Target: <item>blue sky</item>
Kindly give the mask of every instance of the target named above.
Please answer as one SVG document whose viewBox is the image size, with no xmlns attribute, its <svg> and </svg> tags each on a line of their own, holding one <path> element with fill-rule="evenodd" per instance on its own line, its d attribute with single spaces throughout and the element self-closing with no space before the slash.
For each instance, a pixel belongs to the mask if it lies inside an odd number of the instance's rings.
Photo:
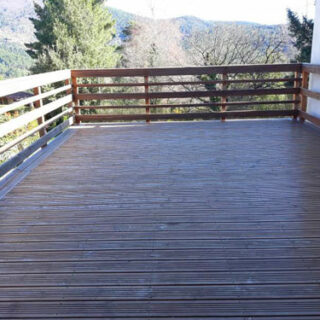
<svg viewBox="0 0 320 320">
<path fill-rule="evenodd" d="M 249 21 L 264 24 L 277 24 L 286 22 L 286 8 L 290 8 L 301 14 L 306 14 L 312 18 L 314 13 L 314 0 L 108 0 L 107 5 L 133 13 L 145 16 L 159 18 L 168 18 L 186 15 L 191 15 L 208 20 L 233 21 Z"/>
</svg>

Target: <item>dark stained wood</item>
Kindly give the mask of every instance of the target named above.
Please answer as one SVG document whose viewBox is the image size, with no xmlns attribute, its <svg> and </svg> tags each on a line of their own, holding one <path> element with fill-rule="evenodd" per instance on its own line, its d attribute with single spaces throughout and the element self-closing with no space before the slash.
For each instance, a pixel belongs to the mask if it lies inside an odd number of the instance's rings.
<svg viewBox="0 0 320 320">
<path fill-rule="evenodd" d="M 314 320 L 320 318 L 320 211 L 319 184 L 320 138 L 319 131 L 307 123 L 289 120 L 234 121 L 226 122 L 212 121 L 92 125 L 75 127 L 76 133 L 38 167 L 0 202 L 0 319 L 66 319 L 167 320 L 171 319 L 186 320 L 248 320 Z"/>
<path fill-rule="evenodd" d="M 146 120 L 150 120 L 154 121 L 159 120 L 182 120 L 205 119 L 218 119 L 222 118 L 226 119 L 235 118 L 251 118 L 268 117 L 283 117 L 294 116 L 298 115 L 298 110 L 272 110 L 268 111 L 238 111 L 216 112 L 191 113 L 179 114 L 153 114 L 145 115 L 141 114 L 127 115 L 108 115 L 102 114 L 88 115 L 84 115 L 76 116 L 77 121 L 90 122 L 125 121 Z"/>
<path fill-rule="evenodd" d="M 318 92 L 312 91 L 307 89 L 301 88 L 301 94 L 307 97 L 309 97 L 315 99 L 320 100 L 320 93 Z"/>
<path fill-rule="evenodd" d="M 299 111 L 299 115 L 301 119 L 310 121 L 312 123 L 317 126 L 320 126 L 320 120 L 319 118 L 312 115 L 308 113 L 303 111 Z"/>
<path fill-rule="evenodd" d="M 76 94 L 75 97 L 78 100 L 106 100 L 137 99 L 159 99 L 182 98 L 190 98 L 213 97 L 232 97 L 237 96 L 241 97 L 246 96 L 278 95 L 296 94 L 300 93 L 300 88 L 283 88 L 281 89 L 251 89 L 231 90 L 209 91 L 197 91 L 163 92 L 137 93 L 98 93 L 94 94 L 90 93 L 86 94 Z"/>
<path fill-rule="evenodd" d="M 307 104 L 308 100 L 306 95 L 302 93 L 303 91 L 308 89 L 309 79 L 309 74 L 305 69 L 302 73 L 302 82 L 300 91 L 301 101 L 301 111 L 304 113 L 306 113 L 307 109 Z M 303 115 L 301 112 L 300 117 L 300 119 L 302 122 L 306 119 L 301 116 Z"/>
<path fill-rule="evenodd" d="M 145 86 L 144 86 L 146 98 L 145 99 L 146 111 L 146 115 L 148 116 L 150 113 L 150 99 L 148 95 L 149 95 L 149 77 L 147 76 L 145 76 L 144 79 Z M 150 119 L 147 116 L 146 120 L 147 123 L 150 123 Z"/>
<path fill-rule="evenodd" d="M 311 73 L 320 74 L 320 65 L 312 64 L 303 63 L 302 65 L 302 69 L 304 72 Z"/>
<path fill-rule="evenodd" d="M 245 107 L 249 106 L 266 105 L 272 105 L 295 104 L 299 104 L 300 100 L 286 100 L 264 101 L 249 101 L 227 102 L 223 105 L 230 106 L 241 106 Z M 221 102 L 204 103 L 176 104 L 153 104 L 151 108 L 186 108 L 201 107 L 205 107 L 222 106 Z M 111 106 L 113 105 L 105 106 L 97 106 L 93 105 L 89 106 L 76 106 L 76 108 L 84 110 L 87 109 L 98 109 L 96 110 L 103 109 L 144 109 L 148 106 L 144 105 L 119 105 Z"/>
<path fill-rule="evenodd" d="M 230 80 L 222 81 L 224 80 L 201 81 L 179 81 L 163 82 L 165 81 L 159 82 L 149 82 L 148 85 L 151 86 L 168 86 L 191 85 L 201 85 L 218 84 L 225 83 L 229 84 L 234 83 L 240 84 L 245 83 L 263 83 L 286 82 L 291 82 L 295 81 L 298 82 L 302 80 L 298 76 L 294 78 L 277 78 L 255 79 L 240 79 Z M 78 88 L 85 88 L 106 87 L 144 87 L 145 83 L 140 82 L 133 83 L 128 82 L 126 83 L 109 83 L 87 84 L 78 84 Z"/>
<path fill-rule="evenodd" d="M 302 64 L 292 64 L 250 65 L 217 66 L 203 67 L 186 67 L 158 68 L 122 69 L 105 69 L 83 70 L 72 70 L 71 73 L 73 77 L 133 77 L 156 76 L 164 76 L 187 75 L 215 74 L 232 73 L 260 73 L 283 72 L 301 72 L 302 68 Z"/>
</svg>

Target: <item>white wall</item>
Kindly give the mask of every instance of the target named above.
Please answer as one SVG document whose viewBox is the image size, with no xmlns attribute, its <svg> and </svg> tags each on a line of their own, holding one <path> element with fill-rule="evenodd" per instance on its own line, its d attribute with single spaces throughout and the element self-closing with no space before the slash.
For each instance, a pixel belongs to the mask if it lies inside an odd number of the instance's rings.
<svg viewBox="0 0 320 320">
<path fill-rule="evenodd" d="M 316 0 L 316 6 L 314 31 L 313 40 L 312 52 L 311 63 L 318 64 L 320 64 L 320 0 Z M 318 117 L 320 117 L 320 101 L 318 100 L 313 99 L 309 99 L 308 104 L 308 112 Z M 310 83 L 310 88 L 315 91 L 320 92 L 320 75 L 312 75 Z"/>
</svg>

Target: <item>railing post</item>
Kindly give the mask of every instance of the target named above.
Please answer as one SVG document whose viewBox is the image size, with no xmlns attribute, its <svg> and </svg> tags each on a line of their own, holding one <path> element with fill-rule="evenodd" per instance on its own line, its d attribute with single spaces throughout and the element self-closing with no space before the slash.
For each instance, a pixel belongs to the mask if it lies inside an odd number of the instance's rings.
<svg viewBox="0 0 320 320">
<path fill-rule="evenodd" d="M 146 95 L 145 99 L 146 111 L 147 118 L 146 121 L 148 123 L 150 123 L 150 118 L 149 120 L 148 116 L 150 113 L 150 109 L 149 104 L 150 106 L 150 100 L 148 96 L 149 92 L 149 84 L 148 86 L 149 81 L 149 77 L 147 76 L 145 76 L 144 79 L 145 87 L 144 85 L 145 89 L 145 95 Z"/>
<path fill-rule="evenodd" d="M 79 100 L 76 97 L 76 96 L 78 93 L 77 77 L 76 77 L 72 75 L 71 78 L 72 82 L 72 86 L 73 102 L 74 109 L 75 121 L 76 124 L 80 124 L 80 122 L 76 117 L 76 116 L 81 114 L 79 107 L 78 109 L 79 104 Z"/>
<path fill-rule="evenodd" d="M 222 90 L 227 90 L 228 86 L 226 81 L 228 80 L 228 75 L 227 73 L 223 73 L 222 78 L 222 79 L 224 82 L 222 84 Z M 221 110 L 222 112 L 226 112 L 227 105 L 226 107 L 227 100 L 227 96 L 222 96 L 221 99 L 222 106 Z M 221 121 L 225 121 L 226 119 L 227 118 L 223 117 L 222 116 Z"/>
<path fill-rule="evenodd" d="M 293 109 L 297 111 L 299 110 L 301 106 L 301 99 L 299 94 L 294 94 L 293 96 L 293 100 L 295 100 L 295 103 L 293 105 Z M 300 81 L 301 73 L 297 71 L 294 74 L 294 79 L 295 77 L 294 84 L 294 88 L 296 88 L 296 89 L 301 87 L 301 79 Z M 295 114 L 294 119 L 297 119 L 297 115 L 296 116 Z M 299 99 L 300 101 L 298 101 Z"/>
<path fill-rule="evenodd" d="M 37 108 L 41 108 L 43 105 L 43 100 L 41 99 L 38 100 L 34 102 L 34 107 Z M 41 87 L 37 87 L 33 89 L 34 95 L 41 95 L 42 92 Z M 38 125 L 41 125 L 45 121 L 44 116 L 41 116 L 41 117 L 37 119 Z M 47 133 L 46 128 L 44 128 L 39 131 L 40 138 L 41 137 L 43 136 Z"/>
<path fill-rule="evenodd" d="M 308 89 L 309 72 L 303 71 L 302 74 L 302 83 L 301 87 L 304 89 Z M 303 94 L 301 94 L 301 111 L 305 112 L 307 111 L 307 107 L 308 97 Z M 304 122 L 306 120 L 302 117 L 300 117 L 300 121 Z"/>
</svg>

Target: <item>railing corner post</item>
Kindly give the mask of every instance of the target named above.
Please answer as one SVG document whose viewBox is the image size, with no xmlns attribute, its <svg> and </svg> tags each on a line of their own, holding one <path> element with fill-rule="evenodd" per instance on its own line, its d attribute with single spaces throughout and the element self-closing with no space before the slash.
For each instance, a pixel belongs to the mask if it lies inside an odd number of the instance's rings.
<svg viewBox="0 0 320 320">
<path fill-rule="evenodd" d="M 306 112 L 307 111 L 307 107 L 308 99 L 306 95 L 304 93 L 303 95 L 302 89 L 300 94 L 301 106 L 301 110 L 302 112 Z M 309 77 L 309 72 L 305 71 L 302 71 L 302 83 L 301 88 L 304 89 L 308 89 Z M 305 121 L 305 118 L 300 115 L 300 121 L 303 122 Z"/>
</svg>

